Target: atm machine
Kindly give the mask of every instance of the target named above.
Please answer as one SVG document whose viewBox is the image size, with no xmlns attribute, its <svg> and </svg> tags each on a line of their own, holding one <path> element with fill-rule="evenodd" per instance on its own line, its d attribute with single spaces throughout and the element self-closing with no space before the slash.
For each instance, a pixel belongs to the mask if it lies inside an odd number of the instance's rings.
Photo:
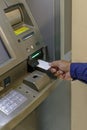
<svg viewBox="0 0 87 130">
<path fill-rule="evenodd" d="M 56 81 L 50 74 L 50 73 L 41 69 L 38 69 L 37 65 L 38 63 L 38 59 L 46 60 L 46 49 L 47 49 L 40 34 L 38 27 L 27 5 L 25 0 L 0 0 L 0 130 L 13 130 L 20 123 L 29 116 L 30 113 L 35 110 L 35 109 L 52 91 L 55 88 L 57 79 Z M 25 125 L 25 130 L 27 130 L 26 127 Z"/>
</svg>

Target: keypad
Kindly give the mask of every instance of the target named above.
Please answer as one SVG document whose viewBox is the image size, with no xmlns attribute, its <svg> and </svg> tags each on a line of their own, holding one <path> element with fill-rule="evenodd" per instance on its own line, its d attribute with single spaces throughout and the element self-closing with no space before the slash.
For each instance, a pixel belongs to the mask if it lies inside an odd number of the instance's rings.
<svg viewBox="0 0 87 130">
<path fill-rule="evenodd" d="M 1 96 L 0 103 L 0 110 L 6 114 L 7 115 L 8 115 L 14 111 L 16 109 L 28 99 L 23 95 L 17 91 L 15 90 L 13 90 L 11 91 L 7 94 L 2 97 Z"/>
</svg>

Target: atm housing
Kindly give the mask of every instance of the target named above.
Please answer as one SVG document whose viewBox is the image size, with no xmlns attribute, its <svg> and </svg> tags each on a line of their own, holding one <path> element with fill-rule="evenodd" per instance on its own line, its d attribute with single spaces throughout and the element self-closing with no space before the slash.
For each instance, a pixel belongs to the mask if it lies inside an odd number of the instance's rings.
<svg viewBox="0 0 87 130">
<path fill-rule="evenodd" d="M 47 73 L 37 69 L 36 65 L 38 64 L 38 59 L 41 59 L 46 60 L 47 48 L 44 43 L 38 27 L 25 0 L 1 0 L 0 3 L 0 18 L 1 16 L 0 23 L 0 119 L 2 119 L 2 121 L 0 121 L 0 130 L 11 130 L 14 128 L 24 119 L 45 99 L 51 92 L 55 87 L 56 81 L 49 76 L 48 77 Z M 18 100 L 18 105 L 16 102 Z M 16 98 L 15 100 L 13 99 Z"/>
</svg>

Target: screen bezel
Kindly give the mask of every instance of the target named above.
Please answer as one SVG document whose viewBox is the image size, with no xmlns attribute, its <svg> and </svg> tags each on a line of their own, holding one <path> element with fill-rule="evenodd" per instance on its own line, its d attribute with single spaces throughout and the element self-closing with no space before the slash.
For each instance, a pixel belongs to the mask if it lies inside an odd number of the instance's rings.
<svg viewBox="0 0 87 130">
<path fill-rule="evenodd" d="M 1 38 L 6 49 L 10 56 L 9 60 L 0 65 L 0 76 L 14 67 L 18 64 L 19 64 L 20 60 L 20 52 L 17 53 L 16 51 L 17 47 L 14 47 L 17 45 L 13 46 L 14 42 L 12 44 L 13 39 L 12 41 L 11 34 L 9 38 L 9 34 L 6 33 L 8 32 L 4 32 L 1 26 L 0 28 L 0 38 Z"/>
<path fill-rule="evenodd" d="M 1 60 L 0 66 L 4 64 L 10 60 L 11 60 L 11 56 L 8 51 L 1 37 L 0 35 L 0 44 L 3 50 L 1 50 L 5 52 L 0 52 L 4 54 L 3 55 L 1 54 L 2 59 L 3 58 L 5 59 Z M 4 57 L 4 56 L 5 56 L 6 57 Z M 0 59 L 1 59 L 1 58 L 0 57 Z M 2 56 L 3 56 L 3 57 L 2 57 Z"/>
</svg>

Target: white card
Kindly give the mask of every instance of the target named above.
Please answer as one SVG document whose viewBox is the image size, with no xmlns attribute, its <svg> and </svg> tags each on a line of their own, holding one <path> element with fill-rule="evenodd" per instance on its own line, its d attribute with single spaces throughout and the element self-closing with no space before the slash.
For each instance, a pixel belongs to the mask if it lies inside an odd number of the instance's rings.
<svg viewBox="0 0 87 130">
<path fill-rule="evenodd" d="M 48 62 L 44 61 L 39 59 L 38 62 L 40 63 L 36 66 L 45 70 L 51 69 L 50 68 L 50 66 Z"/>
</svg>

